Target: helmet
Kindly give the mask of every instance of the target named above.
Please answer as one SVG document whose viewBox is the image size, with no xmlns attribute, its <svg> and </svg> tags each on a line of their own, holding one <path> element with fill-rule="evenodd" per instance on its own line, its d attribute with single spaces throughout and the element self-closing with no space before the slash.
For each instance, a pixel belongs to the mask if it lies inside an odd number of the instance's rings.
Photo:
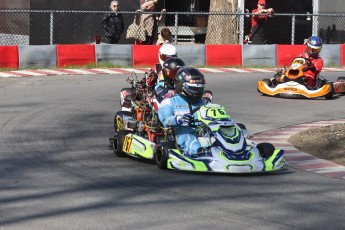
<svg viewBox="0 0 345 230">
<path fill-rule="evenodd" d="M 175 88 L 177 93 L 180 93 L 185 96 L 187 100 L 191 103 L 194 103 L 201 99 L 203 95 L 206 81 L 205 80 L 204 75 L 198 70 L 194 68 L 185 66 L 180 68 L 176 74 L 175 81 Z"/>
<path fill-rule="evenodd" d="M 165 84 L 172 88 L 174 87 L 174 82 L 177 71 L 183 66 L 185 66 L 185 64 L 182 59 L 181 59 L 177 57 L 171 57 L 164 61 L 163 65 L 162 66 L 162 72 L 164 79 Z"/>
<path fill-rule="evenodd" d="M 163 65 L 163 63 L 167 58 L 172 57 L 177 57 L 177 50 L 175 46 L 171 44 L 163 44 L 159 50 L 158 57 L 160 64 Z"/>
<path fill-rule="evenodd" d="M 307 43 L 307 47 L 306 51 L 308 55 L 314 58 L 316 58 L 318 57 L 320 52 L 322 48 L 322 41 L 320 37 L 316 36 L 312 36 L 308 39 Z"/>
</svg>

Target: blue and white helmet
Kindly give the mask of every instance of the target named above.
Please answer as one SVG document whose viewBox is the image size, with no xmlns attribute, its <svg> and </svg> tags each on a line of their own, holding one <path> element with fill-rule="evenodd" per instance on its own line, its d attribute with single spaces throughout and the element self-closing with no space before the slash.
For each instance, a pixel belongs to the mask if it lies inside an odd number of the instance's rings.
<svg viewBox="0 0 345 230">
<path fill-rule="evenodd" d="M 312 36 L 308 39 L 307 43 L 307 47 L 306 52 L 307 50 L 308 55 L 314 58 L 316 58 L 318 57 L 320 52 L 322 48 L 322 41 L 320 37 L 316 36 Z"/>
</svg>

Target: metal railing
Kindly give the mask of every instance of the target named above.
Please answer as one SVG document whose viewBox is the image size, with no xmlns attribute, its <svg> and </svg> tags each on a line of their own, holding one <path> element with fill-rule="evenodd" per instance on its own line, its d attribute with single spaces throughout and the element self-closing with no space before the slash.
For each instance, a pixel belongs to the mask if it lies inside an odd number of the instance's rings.
<svg viewBox="0 0 345 230">
<path fill-rule="evenodd" d="M 102 19 L 110 11 L 82 11 L 60 10 L 12 10 L 2 9 L 0 12 L 0 45 L 39 45 L 62 44 L 87 44 L 95 42 L 95 35 L 103 36 Z M 175 44 L 207 44 L 215 42 L 217 44 L 243 44 L 244 36 L 250 33 L 251 25 L 251 14 L 239 12 L 166 12 L 163 20 L 159 22 L 157 29 L 154 33 L 156 37 L 161 28 L 168 27 L 173 35 L 173 40 Z M 336 44 L 345 43 L 345 13 L 292 14 L 276 13 L 275 16 L 268 19 L 267 28 L 268 44 L 303 44 L 304 40 L 312 35 L 317 35 L 321 37 L 326 44 Z M 120 40 L 119 44 L 132 44 L 136 41 L 132 39 L 126 39 L 126 29 L 133 21 L 134 16 L 137 12 L 121 11 L 125 24 L 125 30 Z M 159 15 L 159 12 L 154 12 L 155 15 Z M 232 37 L 232 39 L 227 39 L 227 37 Z M 213 36 L 215 40 L 211 40 Z"/>
</svg>

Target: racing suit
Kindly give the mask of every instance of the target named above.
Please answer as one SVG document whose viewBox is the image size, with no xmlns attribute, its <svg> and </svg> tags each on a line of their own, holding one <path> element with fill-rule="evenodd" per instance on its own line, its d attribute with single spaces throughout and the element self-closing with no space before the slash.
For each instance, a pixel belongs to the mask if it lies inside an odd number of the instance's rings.
<svg viewBox="0 0 345 230">
<path fill-rule="evenodd" d="M 321 71 L 323 67 L 323 59 L 320 57 L 315 58 L 310 57 L 306 51 L 304 51 L 301 55 L 301 57 L 306 58 L 313 64 L 311 66 L 310 64 L 304 72 L 305 80 L 306 84 L 311 87 L 315 87 L 316 85 L 316 79 L 318 75 Z"/>
<path fill-rule="evenodd" d="M 164 82 L 160 81 L 162 82 L 157 83 L 155 87 L 155 95 L 158 102 L 160 103 L 166 98 L 170 98 L 174 96 L 176 90 L 174 88 L 170 88 L 168 85 L 164 84 Z"/>
<path fill-rule="evenodd" d="M 173 127 L 176 137 L 176 142 L 179 148 L 183 150 L 185 154 L 192 156 L 192 155 L 197 154 L 198 150 L 201 146 L 197 139 L 195 135 L 195 129 L 187 125 L 179 125 L 177 122 L 177 116 L 182 115 L 188 113 L 193 109 L 199 106 L 205 105 L 206 104 L 205 100 L 200 99 L 198 102 L 192 105 L 187 102 L 186 98 L 183 95 L 177 94 L 174 97 L 168 98 L 162 101 L 158 111 L 158 115 L 160 120 L 165 127 Z M 196 113 L 194 113 L 194 118 L 196 118 Z"/>
</svg>

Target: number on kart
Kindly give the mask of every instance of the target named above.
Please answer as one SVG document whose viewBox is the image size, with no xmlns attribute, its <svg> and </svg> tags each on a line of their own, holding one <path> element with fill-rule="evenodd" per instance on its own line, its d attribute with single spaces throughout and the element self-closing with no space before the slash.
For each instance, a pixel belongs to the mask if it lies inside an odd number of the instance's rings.
<svg viewBox="0 0 345 230">
<path fill-rule="evenodd" d="M 293 64 L 298 64 L 302 65 L 305 64 L 305 60 L 303 59 L 295 59 L 293 62 Z"/>
<path fill-rule="evenodd" d="M 213 118 L 217 117 L 221 118 L 222 117 L 229 117 L 226 114 L 226 113 L 223 109 L 219 108 L 217 109 L 208 109 L 206 114 L 207 114 L 208 117 L 215 117 Z"/>
<path fill-rule="evenodd" d="M 122 119 L 121 118 L 117 116 L 116 118 L 116 122 L 117 126 L 116 125 L 117 130 L 115 131 L 120 131 L 120 130 L 122 126 Z"/>
<path fill-rule="evenodd" d="M 132 137 L 126 136 L 125 137 L 125 138 L 123 146 L 123 151 L 127 153 L 129 153 L 132 141 Z"/>
</svg>

